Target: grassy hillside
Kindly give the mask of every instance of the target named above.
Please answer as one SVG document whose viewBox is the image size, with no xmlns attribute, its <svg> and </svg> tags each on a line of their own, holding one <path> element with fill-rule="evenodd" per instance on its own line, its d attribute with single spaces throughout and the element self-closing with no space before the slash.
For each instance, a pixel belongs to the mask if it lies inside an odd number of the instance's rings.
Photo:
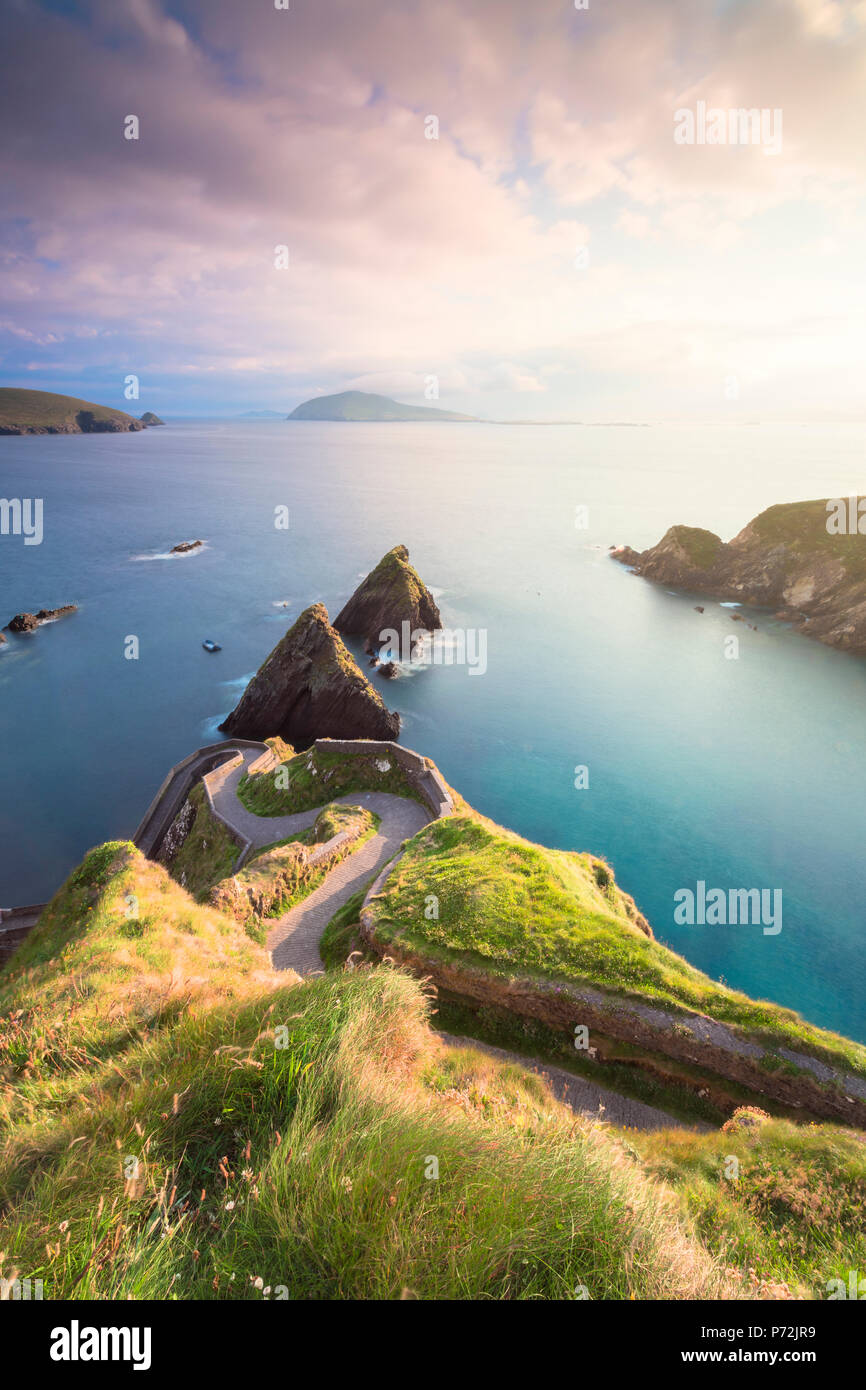
<svg viewBox="0 0 866 1390">
<path fill-rule="evenodd" d="M 851 1269 L 866 1277 L 866 1145 L 862 1137 L 831 1126 L 798 1126 L 740 1111 L 719 1133 L 697 1136 L 681 1131 L 630 1136 L 630 1146 L 652 1173 L 674 1186 L 704 1242 L 722 1264 L 735 1269 L 743 1285 L 761 1293 L 761 1279 L 788 1291 L 819 1299 L 828 1297 L 828 1281 L 839 1278 L 847 1285 Z"/>
<path fill-rule="evenodd" d="M 241 848 L 240 842 L 227 827 L 212 814 L 202 785 L 199 783 L 191 789 L 181 815 L 194 814 L 192 824 L 179 848 L 173 852 L 163 851 L 162 858 L 172 876 L 199 901 L 205 900 L 214 884 L 230 874 Z"/>
<path fill-rule="evenodd" d="M 679 544 L 693 563 L 703 568 L 710 568 L 717 558 L 722 545 L 721 539 L 713 533 L 703 528 L 679 525 L 670 528 L 668 534 L 671 540 Z"/>
<path fill-rule="evenodd" d="M 370 908 L 377 940 L 413 951 L 426 959 L 476 967 L 506 981 L 518 971 L 546 980 L 588 985 L 655 1004 L 696 1011 L 778 1046 L 808 1051 L 832 1064 L 866 1077 L 866 1048 L 807 1023 L 791 1010 L 756 1000 L 714 982 L 682 957 L 643 933 L 634 903 L 618 890 L 609 867 L 589 854 L 556 851 L 535 845 L 467 810 L 462 814 L 432 823 L 415 836 Z M 431 895 L 436 898 L 438 917 L 425 912 Z"/>
<path fill-rule="evenodd" d="M 49 392 L 14 388 L 0 388 L 0 434 L 138 431 L 146 427 L 142 422 L 123 411 L 103 406 L 81 399 Z"/>
<path fill-rule="evenodd" d="M 784 544 L 791 552 L 804 557 L 812 556 L 832 558 L 841 561 L 850 577 L 857 580 L 866 579 L 866 535 L 835 534 L 828 531 L 827 499 L 811 501 L 773 506 L 755 518 L 747 529 L 769 545 Z"/>
<path fill-rule="evenodd" d="M 643 1172 L 613 1136 L 562 1112 L 537 1079 L 470 1052 L 445 1054 L 427 1027 L 428 1000 L 418 982 L 391 968 L 334 974 L 301 985 L 270 973 L 264 954 L 228 919 L 201 905 L 127 843 L 95 849 L 59 892 L 32 937 L 0 978 L 0 1011 L 11 1021 L 2 1038 L 0 1120 L 0 1273 L 45 1280 L 45 1298 L 575 1298 L 703 1298 L 731 1292 L 731 1282 L 688 1228 L 672 1192 Z"/>
</svg>

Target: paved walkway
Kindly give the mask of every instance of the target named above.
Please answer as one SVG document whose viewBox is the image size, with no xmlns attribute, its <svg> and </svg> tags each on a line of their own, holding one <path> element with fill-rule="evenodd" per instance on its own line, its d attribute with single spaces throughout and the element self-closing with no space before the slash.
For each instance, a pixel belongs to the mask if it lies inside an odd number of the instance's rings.
<svg viewBox="0 0 866 1390">
<path fill-rule="evenodd" d="M 430 812 L 411 799 L 381 792 L 360 792 L 330 799 L 341 804 L 362 806 L 379 816 L 380 823 L 375 835 L 336 865 L 317 889 L 275 922 L 267 940 L 275 969 L 292 969 L 303 975 L 324 969 L 319 953 L 319 941 L 332 915 L 397 853 L 403 841 L 414 835 L 431 820 Z M 233 829 L 256 849 L 283 839 L 313 825 L 322 806 L 290 815 L 265 817 L 249 812 L 238 799 L 237 788 L 246 766 L 260 755 L 254 750 L 244 751 L 244 765 L 233 769 L 213 794 L 214 806 Z"/>
<path fill-rule="evenodd" d="M 371 879 L 399 850 L 403 841 L 416 834 L 431 818 L 429 812 L 417 802 L 387 793 L 365 792 L 337 798 L 342 804 L 359 805 L 377 814 L 381 820 L 376 834 L 335 866 L 316 890 L 277 921 L 267 940 L 275 969 L 293 969 L 301 975 L 324 969 L 319 953 L 319 942 L 326 926 L 337 910 Z"/>
<path fill-rule="evenodd" d="M 220 814 L 244 840 L 250 841 L 254 850 L 288 837 L 313 824 L 321 807 L 288 815 L 263 817 L 248 810 L 238 798 L 237 791 L 240 781 L 250 764 L 261 756 L 261 750 L 243 750 L 243 763 L 232 769 L 212 794 L 214 805 Z M 356 804 L 349 798 L 349 804 Z"/>
<path fill-rule="evenodd" d="M 455 1036 L 441 1031 L 439 1035 L 447 1046 L 473 1048 L 503 1061 L 512 1062 L 543 1077 L 556 1098 L 565 1104 L 575 1113 L 590 1118 L 601 1119 L 617 1127 L 653 1131 L 675 1128 L 704 1133 L 711 1130 L 711 1126 L 699 1120 L 687 1123 L 661 1110 L 616 1092 L 563 1069 L 466 1037 Z"/>
<path fill-rule="evenodd" d="M 333 914 L 397 854 L 403 841 L 417 833 L 431 818 L 430 813 L 417 802 L 387 793 L 361 792 L 332 799 L 344 804 L 362 806 L 381 817 L 377 834 L 335 866 L 316 890 L 274 923 L 267 942 L 275 969 L 292 969 L 302 976 L 323 970 L 318 944 Z M 577 1114 L 606 1121 L 619 1127 L 646 1130 L 678 1128 L 706 1132 L 711 1127 L 696 1120 L 691 1126 L 658 1109 L 594 1083 L 565 1070 L 471 1039 L 440 1033 L 445 1045 L 470 1047 L 533 1071 L 545 1079 L 554 1095 Z M 213 794 L 214 804 L 227 822 L 256 849 L 286 838 L 314 824 L 321 807 L 289 815 L 265 817 L 249 812 L 238 799 L 237 788 L 246 767 L 260 755 L 256 749 L 244 750 L 244 764 L 232 770 Z"/>
</svg>

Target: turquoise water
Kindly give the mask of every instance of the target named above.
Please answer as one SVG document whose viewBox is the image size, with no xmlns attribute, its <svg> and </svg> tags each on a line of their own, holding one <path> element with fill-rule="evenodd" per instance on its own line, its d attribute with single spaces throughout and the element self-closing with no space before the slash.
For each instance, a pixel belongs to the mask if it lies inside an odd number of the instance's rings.
<svg viewBox="0 0 866 1390">
<path fill-rule="evenodd" d="M 717 979 L 798 1009 L 808 1018 L 866 1041 L 862 832 L 866 802 L 866 663 L 810 642 L 764 614 L 753 633 L 723 608 L 654 588 L 607 559 L 609 543 L 651 544 L 675 521 L 708 526 L 727 537 L 774 501 L 864 493 L 862 427 L 583 428 L 570 426 L 376 425 L 190 422 L 137 435 L 0 440 L 0 496 L 44 498 L 45 536 L 41 547 L 0 535 L 0 622 L 21 610 L 77 602 L 80 612 L 0 650 L 0 734 L 3 748 L 0 817 L 0 905 L 43 900 L 94 842 L 131 833 L 170 764 L 208 740 L 259 663 L 303 606 L 320 599 L 333 616 L 363 574 L 394 544 L 404 542 L 452 627 L 487 629 L 488 670 L 472 678 L 465 667 L 435 666 L 381 688 L 404 719 L 403 742 L 430 756 L 476 808 L 535 840 L 606 856 L 661 938 Z M 781 888 L 784 929 L 674 925 L 674 893 L 703 879 L 711 887 Z M 184 558 L 157 558 L 178 541 L 205 538 L 206 550 Z M 740 660 L 724 659 L 724 638 L 734 632 L 740 640 Z M 290 507 L 289 531 L 274 529 L 274 507 Z M 140 660 L 124 660 L 124 640 L 139 637 Z M 575 766 L 589 767 L 589 789 L 574 789 Z M 576 507 L 588 507 L 589 530 L 575 528 Z M 217 656 L 201 650 L 205 636 L 223 644 Z"/>
</svg>

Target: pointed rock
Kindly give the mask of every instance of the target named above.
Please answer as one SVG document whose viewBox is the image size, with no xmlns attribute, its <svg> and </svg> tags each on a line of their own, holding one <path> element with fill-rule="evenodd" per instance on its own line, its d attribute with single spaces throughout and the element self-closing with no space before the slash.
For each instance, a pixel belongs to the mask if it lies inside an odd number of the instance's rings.
<svg viewBox="0 0 866 1390">
<path fill-rule="evenodd" d="M 372 649 L 376 651 L 381 643 L 380 633 L 391 628 L 400 634 L 403 622 L 409 622 L 410 632 L 418 630 L 433 631 L 441 628 L 441 617 L 434 599 L 410 563 L 407 547 L 399 544 L 386 554 L 376 567 L 365 578 L 336 618 L 334 625 L 340 632 L 365 638 Z"/>
<path fill-rule="evenodd" d="M 317 603 L 303 612 L 264 662 L 247 687 L 236 708 L 219 727 L 223 732 L 255 740 L 279 735 L 299 749 L 307 746 L 319 737 L 384 740 L 396 739 L 400 726 L 399 714 L 389 712 L 380 697 L 360 670 L 332 625 L 324 606 Z"/>
</svg>

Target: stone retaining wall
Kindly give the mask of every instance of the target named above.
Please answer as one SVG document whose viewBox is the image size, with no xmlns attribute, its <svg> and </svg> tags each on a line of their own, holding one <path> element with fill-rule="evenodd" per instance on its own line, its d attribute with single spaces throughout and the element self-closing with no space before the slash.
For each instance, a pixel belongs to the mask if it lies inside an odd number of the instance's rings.
<svg viewBox="0 0 866 1390">
<path fill-rule="evenodd" d="M 454 813 L 454 804 L 446 784 L 432 761 L 392 741 L 317 739 L 313 745 L 318 751 L 379 757 L 387 756 L 392 758 L 401 768 L 410 784 L 421 796 L 436 820 Z"/>
<path fill-rule="evenodd" d="M 239 739 L 233 739 L 196 750 L 170 769 L 147 810 L 133 837 L 133 841 L 146 857 L 155 859 L 163 838 L 184 803 L 193 785 L 208 771 L 242 747 L 266 751 L 262 742 Z"/>
<path fill-rule="evenodd" d="M 665 1010 L 636 999 L 613 995 L 588 986 L 517 975 L 505 979 L 474 965 L 425 957 L 398 943 L 378 941 L 373 900 L 384 892 L 386 882 L 402 858 L 402 852 L 384 866 L 366 894 L 359 914 L 360 938 L 370 950 L 474 1006 L 491 1006 L 516 1016 L 537 1020 L 556 1033 L 571 1036 L 577 1023 L 606 1038 L 623 1041 L 660 1061 L 665 1057 L 690 1064 L 782 1104 L 839 1123 L 866 1128 L 866 1083 L 860 1078 L 837 1070 L 809 1056 L 785 1050 L 784 1055 L 799 1069 L 796 1075 L 761 1066 L 771 1050 L 739 1036 L 732 1028 L 689 1010 Z M 704 1083 L 680 1071 L 673 1078 L 698 1090 Z"/>
<path fill-rule="evenodd" d="M 231 872 L 238 872 L 250 853 L 252 842 L 241 838 L 214 806 L 213 792 L 243 757 L 242 749 L 259 749 L 260 756 L 250 764 L 249 772 L 262 773 L 276 768 L 281 760 L 275 752 L 260 741 L 232 739 L 195 750 L 168 771 L 131 839 L 146 857 L 155 859 L 167 834 L 196 782 L 202 781 L 211 814 L 228 829 L 239 845 L 239 853 Z M 454 805 L 446 784 L 431 761 L 392 741 L 319 739 L 314 746 L 323 751 L 336 751 L 349 755 L 388 756 L 398 763 L 435 818 L 452 814 Z M 8 959 L 34 925 L 47 904 L 0 910 L 0 966 Z M 328 844 L 333 852 L 336 838 Z"/>
<path fill-rule="evenodd" d="M 231 771 L 244 762 L 244 754 L 238 750 L 211 771 L 203 775 L 201 779 L 211 815 L 224 826 L 238 845 L 239 851 L 232 868 L 232 873 L 237 872 L 245 861 L 252 847 L 252 841 L 241 837 L 217 809 L 213 795 L 223 784 Z M 255 762 L 262 762 L 262 757 Z"/>
<path fill-rule="evenodd" d="M 43 903 L 8 909 L 0 909 L 0 968 L 10 958 L 38 920 L 41 913 L 47 905 Z"/>
</svg>

